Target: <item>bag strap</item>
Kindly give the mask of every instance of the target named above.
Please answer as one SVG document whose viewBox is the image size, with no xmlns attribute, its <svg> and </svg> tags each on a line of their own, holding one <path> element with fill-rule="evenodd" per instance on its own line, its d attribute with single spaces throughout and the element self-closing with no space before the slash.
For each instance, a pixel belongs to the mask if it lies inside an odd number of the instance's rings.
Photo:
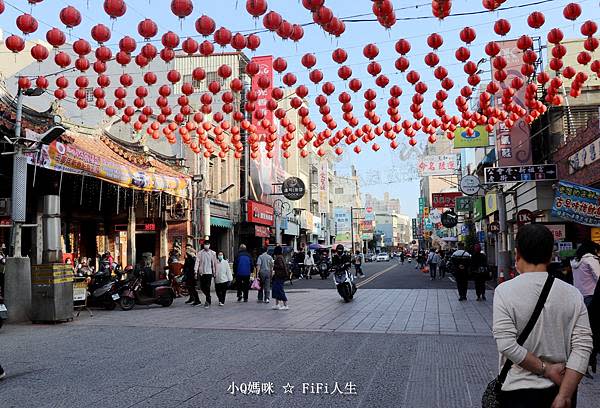
<svg viewBox="0 0 600 408">
<path fill-rule="evenodd" d="M 530 319 L 522 332 L 517 339 L 517 343 L 522 346 L 527 339 L 534 327 L 542 311 L 554 281 L 554 277 L 548 273 L 548 276 Z M 498 378 L 499 383 L 504 382 L 513 364 L 512 360 L 507 360 L 502 369 Z"/>
</svg>

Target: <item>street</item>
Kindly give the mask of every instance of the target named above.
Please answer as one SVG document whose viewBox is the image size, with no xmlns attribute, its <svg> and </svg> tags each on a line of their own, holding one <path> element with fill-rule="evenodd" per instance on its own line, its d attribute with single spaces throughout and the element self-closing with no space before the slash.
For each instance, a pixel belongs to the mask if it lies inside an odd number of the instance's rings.
<svg viewBox="0 0 600 408">
<path fill-rule="evenodd" d="M 255 291 L 248 303 L 237 303 L 232 292 L 224 308 L 214 307 L 208 310 L 186 305 L 179 298 L 171 308 L 137 306 L 130 312 L 93 310 L 93 319 L 85 311 L 72 323 L 57 325 L 10 325 L 2 329 L 0 359 L 9 376 L 0 385 L 0 407 L 7 407 L 249 407 L 279 406 L 294 407 L 480 407 L 480 394 L 497 371 L 497 354 L 490 330 L 493 293 L 488 294 L 488 302 L 475 302 L 471 291 L 468 302 L 457 302 L 451 280 L 433 281 L 410 265 L 392 261 L 364 265 L 367 275 L 353 302 L 345 305 L 332 288 L 330 280 L 294 281 L 294 286 L 286 286 L 290 303 L 290 311 L 272 311 L 269 305 L 255 303 Z M 579 391 L 579 407 L 594 407 L 600 392 L 600 381 L 584 379 Z"/>
</svg>

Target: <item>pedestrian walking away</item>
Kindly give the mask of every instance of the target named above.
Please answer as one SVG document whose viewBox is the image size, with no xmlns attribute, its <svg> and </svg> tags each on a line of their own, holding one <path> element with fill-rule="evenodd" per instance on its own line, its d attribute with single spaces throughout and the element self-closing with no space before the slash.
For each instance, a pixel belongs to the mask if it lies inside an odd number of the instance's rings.
<svg viewBox="0 0 600 408">
<path fill-rule="evenodd" d="M 217 264 L 217 260 L 216 253 L 210 249 L 210 242 L 206 239 L 203 244 L 203 249 L 197 253 L 195 268 L 197 278 L 200 282 L 200 287 L 205 297 L 205 308 L 209 308 L 211 304 L 211 296 L 210 292 L 212 280 L 216 274 Z"/>
<path fill-rule="evenodd" d="M 237 284 L 237 298 L 238 302 L 242 301 L 246 302 L 248 301 L 248 297 L 250 285 L 250 278 L 253 267 L 253 262 L 252 258 L 248 252 L 245 244 L 240 244 L 239 251 L 234 263 L 234 273 Z"/>
<path fill-rule="evenodd" d="M 404 264 L 405 260 L 405 255 L 404 251 L 401 251 L 400 254 L 400 258 L 401 264 Z"/>
<path fill-rule="evenodd" d="M 307 279 L 312 279 L 312 270 L 314 269 L 315 263 L 312 253 L 308 248 L 304 259 L 304 277 Z"/>
<path fill-rule="evenodd" d="M 273 272 L 274 262 L 273 258 L 269 255 L 266 248 L 262 248 L 261 250 L 262 254 L 258 257 L 257 262 L 258 277 L 260 282 L 261 287 L 258 291 L 258 297 L 257 301 L 260 302 L 269 303 L 271 281 L 271 277 Z"/>
<path fill-rule="evenodd" d="M 499 285 L 495 291 L 493 309 L 493 334 L 500 357 L 501 368 L 509 361 L 502 373 L 508 369 L 505 379 L 500 378 L 501 390 L 499 397 L 500 408 L 559 408 L 577 407 L 577 388 L 586 370 L 592 347 L 592 339 L 587 310 L 581 294 L 576 288 L 548 274 L 547 269 L 551 259 L 554 245 L 554 236 L 548 228 L 541 224 L 530 224 L 519 228 L 516 239 L 516 267 L 518 276 Z"/>
<path fill-rule="evenodd" d="M 277 246 L 274 250 L 274 269 L 272 285 L 272 296 L 276 301 L 273 307 L 274 310 L 288 310 L 289 308 L 287 304 L 288 300 L 284 290 L 284 283 L 289 273 L 283 254 L 282 246 Z"/>
<path fill-rule="evenodd" d="M 441 259 L 440 258 L 435 249 L 432 248 L 427 258 L 427 263 L 429 267 L 430 275 L 431 280 L 435 280 L 437 275 L 437 267 Z"/>
<path fill-rule="evenodd" d="M 188 287 L 189 299 L 184 303 L 191 304 L 194 306 L 201 304 L 196 288 L 197 283 L 196 276 L 195 268 L 196 258 L 197 254 L 195 250 L 189 243 L 186 247 L 186 256 L 184 261 L 184 265 L 183 269 L 185 284 Z"/>
<path fill-rule="evenodd" d="M 586 307 L 590 308 L 593 296 L 600 277 L 600 264 L 598 256 L 600 245 L 590 241 L 586 241 L 581 244 L 577 250 L 575 258 L 571 261 L 571 265 L 573 273 L 573 284 L 582 293 Z"/>
<path fill-rule="evenodd" d="M 364 278 L 364 274 L 362 269 L 363 259 L 363 255 L 360 251 L 356 251 L 353 261 L 355 269 L 355 276 L 358 277 Z"/>
<path fill-rule="evenodd" d="M 459 301 L 466 301 L 467 299 L 468 283 L 471 255 L 465 250 L 464 243 L 460 242 L 458 244 L 458 249 L 451 255 L 450 262 L 451 270 L 455 278 L 459 295 Z"/>
<path fill-rule="evenodd" d="M 475 288 L 478 301 L 486 301 L 485 293 L 485 289 L 486 281 L 490 278 L 488 270 L 487 256 L 481 252 L 481 248 L 480 244 L 475 244 L 474 247 L 473 254 L 471 258 L 471 270 L 474 278 L 475 284 Z"/>
<path fill-rule="evenodd" d="M 224 306 L 226 297 L 227 290 L 233 280 L 233 276 L 230 268 L 228 260 L 225 259 L 222 251 L 219 251 L 217 255 L 217 264 L 215 278 L 215 290 L 219 302 L 219 306 Z"/>
</svg>

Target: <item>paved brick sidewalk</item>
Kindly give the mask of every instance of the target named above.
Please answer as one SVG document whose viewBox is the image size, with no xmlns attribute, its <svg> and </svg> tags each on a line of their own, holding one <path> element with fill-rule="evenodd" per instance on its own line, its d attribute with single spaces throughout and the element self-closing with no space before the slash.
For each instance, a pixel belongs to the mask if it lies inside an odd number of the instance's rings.
<svg viewBox="0 0 600 408">
<path fill-rule="evenodd" d="M 184 304 L 184 299 L 178 299 L 171 308 L 137 306 L 134 310 L 127 312 L 116 310 L 111 312 L 95 311 L 92 319 L 84 311 L 74 322 L 78 325 L 91 325 L 147 327 L 200 328 L 254 330 L 285 330 L 334 332 L 475 335 L 490 336 L 493 293 L 489 293 L 488 302 L 477 302 L 472 299 L 466 302 L 458 302 L 455 290 L 415 289 L 359 290 L 353 302 L 347 304 L 342 301 L 335 290 L 293 290 L 288 290 L 290 302 L 290 311 L 273 311 L 270 304 L 257 304 L 254 298 L 255 292 L 248 303 L 237 303 L 231 294 L 225 307 L 213 306 L 207 310 L 201 307 L 194 307 Z"/>
</svg>

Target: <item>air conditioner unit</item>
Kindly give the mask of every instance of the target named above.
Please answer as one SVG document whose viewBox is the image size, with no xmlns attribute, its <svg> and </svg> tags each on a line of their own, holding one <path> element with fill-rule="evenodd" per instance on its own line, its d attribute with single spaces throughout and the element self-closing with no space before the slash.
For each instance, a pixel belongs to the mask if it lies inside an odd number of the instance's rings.
<svg viewBox="0 0 600 408">
<path fill-rule="evenodd" d="M 9 198 L 0 198 L 0 216 L 10 216 L 11 214 L 11 199 Z"/>
</svg>

